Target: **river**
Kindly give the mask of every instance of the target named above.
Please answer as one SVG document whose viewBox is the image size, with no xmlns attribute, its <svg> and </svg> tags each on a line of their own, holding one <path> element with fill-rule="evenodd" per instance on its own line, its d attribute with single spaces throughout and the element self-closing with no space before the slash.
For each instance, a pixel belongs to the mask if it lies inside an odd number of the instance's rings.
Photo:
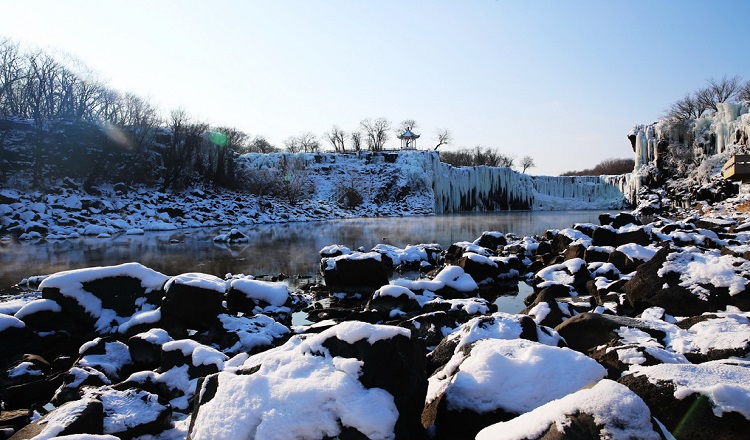
<svg viewBox="0 0 750 440">
<path fill-rule="evenodd" d="M 546 229 L 571 227 L 574 223 L 598 223 L 599 211 L 515 211 L 506 212 L 440 215 L 420 217 L 376 218 L 335 220 L 322 222 L 261 224 L 238 228 L 250 238 L 248 243 L 228 245 L 214 242 L 212 238 L 227 230 L 223 228 L 186 229 L 167 232 L 150 232 L 135 236 L 122 234 L 106 238 L 84 237 L 70 240 L 31 242 L 5 241 L 0 244 L 0 292 L 30 276 L 51 274 L 60 271 L 93 266 L 112 265 L 135 261 L 168 275 L 174 275 L 187 272 L 202 272 L 222 277 L 228 273 L 260 276 L 283 274 L 290 275 L 317 276 L 320 258 L 317 251 L 328 244 L 341 244 L 355 249 L 361 246 L 368 250 L 378 243 L 386 243 L 401 247 L 408 244 L 437 243 L 447 248 L 450 244 L 459 241 L 473 241 L 487 229 L 524 236 L 543 233 Z"/>
</svg>

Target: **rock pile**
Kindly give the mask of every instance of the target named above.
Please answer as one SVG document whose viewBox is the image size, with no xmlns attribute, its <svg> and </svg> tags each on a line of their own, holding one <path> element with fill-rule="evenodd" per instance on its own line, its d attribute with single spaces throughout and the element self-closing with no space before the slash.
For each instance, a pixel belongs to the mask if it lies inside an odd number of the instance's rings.
<svg viewBox="0 0 750 440">
<path fill-rule="evenodd" d="M 382 439 L 559 438 L 718 439 L 743 438 L 750 428 L 750 289 L 750 235 L 738 221 L 691 218 L 677 223 L 661 219 L 644 225 L 632 214 L 602 215 L 600 225 L 580 224 L 532 238 L 488 231 L 472 242 L 457 242 L 445 250 L 431 243 L 402 248 L 386 245 L 356 252 L 338 244 L 321 249 L 321 271 L 327 284 L 291 292 L 288 285 L 240 276 L 217 277 L 196 272 L 169 277 L 135 263 L 57 273 L 42 280 L 39 294 L 0 318 L 1 437 L 17 439 L 87 433 L 131 438 L 149 434 L 158 438 L 371 438 Z M 494 299 L 506 292 L 507 280 L 526 280 L 535 287 L 520 314 L 499 311 Z"/>
</svg>

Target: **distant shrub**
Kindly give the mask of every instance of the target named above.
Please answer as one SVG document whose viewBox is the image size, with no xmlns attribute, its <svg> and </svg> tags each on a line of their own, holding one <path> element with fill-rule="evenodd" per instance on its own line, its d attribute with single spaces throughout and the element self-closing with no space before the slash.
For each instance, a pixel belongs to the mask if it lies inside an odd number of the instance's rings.
<svg viewBox="0 0 750 440">
<path fill-rule="evenodd" d="M 591 169 L 586 169 L 579 171 L 570 171 L 561 173 L 561 176 L 587 176 L 610 175 L 616 175 L 629 173 L 633 171 L 635 166 L 634 159 L 628 159 L 622 158 L 618 159 L 614 158 L 610 158 L 601 162 Z"/>
<path fill-rule="evenodd" d="M 487 147 L 476 146 L 473 149 L 465 148 L 453 151 L 440 151 L 440 160 L 445 163 L 455 167 L 478 166 L 505 167 L 511 168 L 514 165 L 515 157 L 511 155 L 507 155 L 500 152 L 496 149 Z"/>
</svg>

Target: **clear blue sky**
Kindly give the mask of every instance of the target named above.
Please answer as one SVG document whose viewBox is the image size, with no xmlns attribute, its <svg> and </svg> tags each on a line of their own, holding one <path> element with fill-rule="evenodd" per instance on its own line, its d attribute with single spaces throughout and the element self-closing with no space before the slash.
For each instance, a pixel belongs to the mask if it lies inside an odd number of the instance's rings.
<svg viewBox="0 0 750 440">
<path fill-rule="evenodd" d="M 750 1 L 639 0 L 619 1 L 366 1 L 161 1 L 0 0 L 0 34 L 22 43 L 69 52 L 97 71 L 114 88 L 148 97 L 166 114 L 173 108 L 184 107 L 192 117 L 215 124 L 235 126 L 252 135 L 263 135 L 279 146 L 286 137 L 308 131 L 320 135 L 336 124 L 346 130 L 356 129 L 363 118 L 386 117 L 395 124 L 406 118 L 417 120 L 422 137 L 417 146 L 432 144 L 436 128 L 448 128 L 454 135 L 454 147 L 491 146 L 518 157 L 531 154 L 537 165 L 530 173 L 555 175 L 565 171 L 592 167 L 605 158 L 633 156 L 626 135 L 634 124 L 652 122 L 674 101 L 705 84 L 706 78 L 737 74 L 750 79 L 746 18 L 750 16 Z"/>
</svg>

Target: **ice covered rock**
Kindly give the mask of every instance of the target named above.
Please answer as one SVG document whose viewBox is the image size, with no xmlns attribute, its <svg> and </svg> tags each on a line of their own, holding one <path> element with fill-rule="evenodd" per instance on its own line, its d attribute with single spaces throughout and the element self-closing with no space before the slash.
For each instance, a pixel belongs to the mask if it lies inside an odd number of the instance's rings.
<svg viewBox="0 0 750 440">
<path fill-rule="evenodd" d="M 436 348 L 427 355 L 429 373 L 443 366 L 457 353 L 465 346 L 480 339 L 523 339 L 540 342 L 550 345 L 564 345 L 562 338 L 552 329 L 537 325 L 530 317 L 523 315 L 517 315 L 501 312 L 497 312 L 490 315 L 474 317 L 444 338 Z"/>
<path fill-rule="evenodd" d="M 701 364 L 663 364 L 636 368 L 633 373 L 622 377 L 618 381 L 632 390 L 647 403 L 654 415 L 676 438 L 705 439 L 733 439 L 745 437 L 750 427 L 750 361 L 736 359 L 705 362 Z"/>
<path fill-rule="evenodd" d="M 585 439 L 602 438 L 617 440 L 637 439 L 642 440 L 658 440 L 662 438 L 660 432 L 655 430 L 649 409 L 642 399 L 622 385 L 609 380 L 602 380 L 590 389 L 581 390 L 541 406 L 512 420 L 495 424 L 480 431 L 476 437 L 477 440 L 488 440 L 501 438 L 508 440 L 531 440 L 577 438 Z"/>
<path fill-rule="evenodd" d="M 27 327 L 23 321 L 13 316 L 0 313 L 0 359 L 17 354 L 38 352 L 40 347 L 39 338 L 32 330 Z"/>
<path fill-rule="evenodd" d="M 116 331 L 118 325 L 130 319 L 133 314 L 148 307 L 154 308 L 161 300 L 163 284 L 169 279 L 164 275 L 137 263 L 127 263 L 116 266 L 97 267 L 60 272 L 45 278 L 39 286 L 43 298 L 53 300 L 83 328 L 90 328 L 103 333 Z"/>
<path fill-rule="evenodd" d="M 254 313 L 255 308 L 258 307 L 262 309 L 269 306 L 279 307 L 284 305 L 289 298 L 289 290 L 286 284 L 282 282 L 273 282 L 257 280 L 248 277 L 231 280 L 230 287 L 226 297 L 227 307 L 231 312 L 242 312 L 248 314 Z"/>
<path fill-rule="evenodd" d="M 203 329 L 210 327 L 217 322 L 217 316 L 225 310 L 222 305 L 227 287 L 227 282 L 215 276 L 201 273 L 186 273 L 170 278 L 165 285 L 165 295 L 161 308 L 165 317 L 171 318 L 188 328 Z"/>
<path fill-rule="evenodd" d="M 61 375 L 48 376 L 51 369 L 50 364 L 43 358 L 39 356 L 26 354 L 13 360 L 8 367 L 0 376 L 0 392 L 2 396 L 2 405 L 4 410 L 30 408 L 39 402 L 46 402 L 50 400 L 57 389 L 63 382 Z"/>
<path fill-rule="evenodd" d="M 495 253 L 500 248 L 505 246 L 508 244 L 507 239 L 503 233 L 496 231 L 484 231 L 479 238 L 477 238 L 473 243 L 480 246 L 494 251 Z"/>
<path fill-rule="evenodd" d="M 240 353 L 253 353 L 264 350 L 284 340 L 290 333 L 289 328 L 268 316 L 261 314 L 249 316 L 234 316 L 222 313 L 218 318 L 221 323 L 221 332 L 216 342 L 223 352 L 230 356 Z"/>
<path fill-rule="evenodd" d="M 684 316 L 693 316 L 710 311 L 724 310 L 727 305 L 736 305 L 746 311 L 750 306 L 750 294 L 746 288 L 748 281 L 746 276 L 750 271 L 750 262 L 730 255 L 720 255 L 715 252 L 703 252 L 664 247 L 649 261 L 639 267 L 633 279 L 623 286 L 629 302 L 637 312 L 653 306 L 664 308 L 669 315 Z"/>
<path fill-rule="evenodd" d="M 164 330 L 159 328 L 155 328 L 145 332 L 137 334 L 129 338 L 127 342 L 128 349 L 132 360 L 137 370 L 151 370 L 160 366 L 161 358 L 161 349 L 162 345 L 174 339 Z"/>
<path fill-rule="evenodd" d="M 36 438 L 43 439 L 74 434 L 105 434 L 128 439 L 144 435 L 161 433 L 171 425 L 171 407 L 157 396 L 142 390 L 132 389 L 121 391 L 108 388 L 92 389 L 85 389 L 80 399 L 66 403 L 16 433 L 13 438 Z M 76 438 L 86 438 L 86 436 L 80 435 Z"/>
<path fill-rule="evenodd" d="M 324 277 L 326 285 L 330 287 L 362 287 L 366 286 L 377 287 L 388 284 L 388 272 L 380 253 L 376 252 L 354 252 L 356 253 L 346 254 L 331 258 L 323 258 L 321 261 L 321 271 Z"/>
<path fill-rule="evenodd" d="M 623 327 L 634 328 L 647 333 L 659 341 L 664 341 L 666 334 L 659 326 L 645 320 L 633 318 L 595 313 L 581 313 L 569 319 L 557 326 L 555 330 L 567 343 L 570 348 L 585 353 L 590 349 L 606 344 L 613 340 L 618 340 L 619 336 L 616 331 Z"/>
<path fill-rule="evenodd" d="M 260 438 L 317 438 L 353 435 L 375 439 L 423 437 L 424 430 L 419 423 L 419 412 L 424 401 L 426 382 L 422 365 L 424 354 L 413 345 L 408 330 L 396 327 L 371 325 L 360 322 L 347 322 L 332 327 L 319 334 L 296 336 L 282 346 L 250 357 L 238 369 L 209 376 L 203 381 L 198 393 L 200 397 L 193 412 L 189 435 L 192 439 L 253 437 Z M 239 402 L 235 397 L 239 395 L 244 396 Z"/>
<path fill-rule="evenodd" d="M 471 438 L 483 428 L 501 421 L 506 421 L 554 400 L 559 399 L 603 378 L 607 372 L 598 363 L 584 355 L 568 348 L 562 348 L 521 339 L 482 339 L 465 346 L 430 377 L 425 409 L 422 415 L 422 423 L 426 426 L 435 425 L 439 439 Z"/>
</svg>

